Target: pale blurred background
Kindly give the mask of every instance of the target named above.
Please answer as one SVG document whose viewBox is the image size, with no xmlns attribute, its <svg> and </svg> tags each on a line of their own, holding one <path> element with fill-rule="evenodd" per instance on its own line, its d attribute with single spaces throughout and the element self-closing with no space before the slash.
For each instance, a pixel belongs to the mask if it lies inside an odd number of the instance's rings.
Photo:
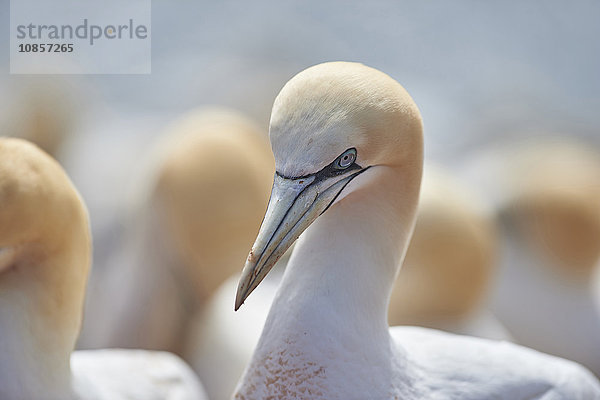
<svg viewBox="0 0 600 400">
<path fill-rule="evenodd" d="M 274 95 L 289 78 L 305 67 L 328 60 L 350 60 L 359 61 L 384 71 L 400 81 L 410 92 L 421 109 L 425 123 L 426 154 L 434 160 L 447 163 L 464 157 L 467 151 L 483 143 L 517 136 L 559 133 L 600 142 L 600 23 L 600 3 L 591 0 L 566 3 L 561 1 L 518 1 L 496 2 L 452 1 L 414 2 L 403 1 L 349 2 L 320 0 L 300 2 L 152 2 L 152 75 L 88 75 L 58 77 L 77 97 L 78 110 L 76 134 L 69 145 L 76 154 L 65 152 L 63 162 L 91 208 L 99 208 L 93 226 L 98 227 L 129 186 L 130 171 L 150 141 L 176 115 L 200 104 L 215 104 L 235 107 L 266 127 Z M 5 112 L 26 86 L 33 85 L 49 77 L 9 75 L 8 43 L 9 1 L 2 0 L 0 10 L 1 41 L 0 64 L 0 109 Z"/>
<path fill-rule="evenodd" d="M 255 120 L 266 134 L 273 99 L 288 79 L 310 65 L 333 60 L 358 61 L 384 71 L 405 86 L 421 109 L 425 125 L 426 157 L 449 172 L 457 172 L 481 151 L 522 139 L 540 140 L 564 136 L 596 151 L 600 144 L 600 2 L 588 0 L 570 2 L 519 0 L 498 2 L 454 1 L 387 1 L 357 2 L 327 1 L 180 2 L 152 1 L 152 73 L 148 75 L 9 76 L 8 46 L 9 2 L 0 1 L 0 125 L 3 135 L 35 128 L 13 128 L 32 119 L 54 121 L 40 124 L 65 134 L 65 141 L 51 149 L 79 188 L 89 208 L 95 245 L 94 268 L 103 269 L 122 237 L 128 211 L 132 206 L 153 142 L 175 118 L 200 105 L 218 105 L 235 109 Z M 591 325 L 600 330 L 598 303 Z M 594 185 L 600 185 L 600 176 L 592 178 Z M 487 192 L 489 186 L 471 189 Z"/>
</svg>

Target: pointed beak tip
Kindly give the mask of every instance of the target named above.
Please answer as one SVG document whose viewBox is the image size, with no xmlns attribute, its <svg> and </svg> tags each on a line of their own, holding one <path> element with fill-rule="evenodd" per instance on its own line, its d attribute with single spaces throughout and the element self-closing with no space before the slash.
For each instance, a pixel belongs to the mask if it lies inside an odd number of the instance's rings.
<svg viewBox="0 0 600 400">
<path fill-rule="evenodd" d="M 244 302 L 247 296 L 242 293 L 241 287 L 238 287 L 238 290 L 236 294 L 235 302 L 234 307 L 234 311 L 237 311 L 241 306 Z"/>
<path fill-rule="evenodd" d="M 234 307 L 234 311 L 238 311 L 242 305 L 243 305 L 249 294 L 250 293 L 245 292 L 243 293 L 238 291 L 237 295 L 236 296 Z"/>
<path fill-rule="evenodd" d="M 236 293 L 235 303 L 234 307 L 234 311 L 237 311 L 245 301 L 249 294 L 247 290 L 245 282 L 246 281 L 243 277 L 239 282 L 238 287 Z"/>
<path fill-rule="evenodd" d="M 237 312 L 243 303 L 244 302 L 240 303 L 238 303 L 237 300 L 234 306 L 234 312 Z"/>
</svg>

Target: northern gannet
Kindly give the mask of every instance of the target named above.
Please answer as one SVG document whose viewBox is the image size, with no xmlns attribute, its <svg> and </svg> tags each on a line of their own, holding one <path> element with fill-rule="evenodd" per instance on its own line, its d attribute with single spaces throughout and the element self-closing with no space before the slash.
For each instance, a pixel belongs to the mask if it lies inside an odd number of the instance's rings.
<svg viewBox="0 0 600 400">
<path fill-rule="evenodd" d="M 261 228 L 244 267 L 236 295 L 235 309 L 239 308 L 287 248 L 303 233 L 290 259 L 255 352 L 236 390 L 235 400 L 300 398 L 323 399 L 511 399 L 600 399 L 600 383 L 581 365 L 508 343 L 454 335 L 424 328 L 397 327 L 390 330 L 387 323 L 387 308 L 393 282 L 413 229 L 419 194 L 423 156 L 422 122 L 419 111 L 407 92 L 393 79 L 379 71 L 356 63 L 335 62 L 317 65 L 298 74 L 286 84 L 275 100 L 270 123 L 270 136 L 276 169 L 270 201 Z"/>
<path fill-rule="evenodd" d="M 489 311 L 487 305 L 491 281 L 495 274 L 495 268 L 498 261 L 498 230 L 492 208 L 469 187 L 438 165 L 426 162 L 424 170 L 415 228 L 404 262 L 391 295 L 388 320 L 391 325 L 415 325 L 444 330 L 449 332 L 493 339 L 509 339 L 510 335 L 497 319 Z"/>
<path fill-rule="evenodd" d="M 0 355 L 0 398 L 7 400 L 40 399 L 49 400 L 115 400 L 204 399 L 203 390 L 192 371 L 179 358 L 167 353 L 115 350 L 85 351 L 72 353 L 81 323 L 86 281 L 90 265 L 91 247 L 87 211 L 75 188 L 57 162 L 29 142 L 19 139 L 0 138 Z"/>
<path fill-rule="evenodd" d="M 465 171 L 466 176 L 489 193 L 500 215 L 503 248 L 497 281 L 493 290 L 491 307 L 518 342 L 530 347 L 582 363 L 600 377 L 600 151 L 591 146 L 564 138 L 552 138 L 523 141 L 485 151 L 469 163 Z"/>
<path fill-rule="evenodd" d="M 175 352 L 197 365 L 196 358 L 185 354 L 184 345 L 194 346 L 196 333 L 190 332 L 191 322 L 221 284 L 239 268 L 239 260 L 244 258 L 258 230 L 267 203 L 274 166 L 267 138 L 253 122 L 234 111 L 218 108 L 201 108 L 187 113 L 166 129 L 149 158 L 144 185 L 139 191 L 136 210 L 138 214 L 130 223 L 130 235 L 119 258 L 109 265 L 105 276 L 97 283 L 89 310 L 97 318 L 89 320 L 87 346 L 142 348 Z M 207 386 L 215 384 L 213 379 Z"/>
</svg>

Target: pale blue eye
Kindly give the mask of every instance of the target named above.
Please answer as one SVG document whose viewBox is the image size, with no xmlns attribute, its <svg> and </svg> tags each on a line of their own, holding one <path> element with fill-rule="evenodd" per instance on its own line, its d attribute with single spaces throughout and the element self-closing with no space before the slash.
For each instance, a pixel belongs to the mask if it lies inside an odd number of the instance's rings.
<svg viewBox="0 0 600 400">
<path fill-rule="evenodd" d="M 339 156 L 334 165 L 338 169 L 345 169 L 349 167 L 353 164 L 356 159 L 356 149 L 352 148 L 347 150 L 341 155 Z"/>
</svg>

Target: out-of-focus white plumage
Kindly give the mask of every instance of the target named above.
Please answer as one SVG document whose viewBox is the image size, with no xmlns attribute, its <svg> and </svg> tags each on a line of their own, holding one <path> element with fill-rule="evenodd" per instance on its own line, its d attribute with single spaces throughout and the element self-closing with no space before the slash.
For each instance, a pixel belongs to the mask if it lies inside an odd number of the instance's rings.
<svg viewBox="0 0 600 400">
<path fill-rule="evenodd" d="M 242 273 L 235 306 L 239 307 L 272 266 L 277 254 L 292 243 L 303 230 L 288 264 L 255 352 L 236 390 L 235 399 L 292 398 L 330 399 L 483 399 L 600 399 L 600 385 L 589 372 L 577 364 L 507 343 L 464 337 L 418 328 L 388 328 L 387 305 L 392 285 L 414 225 L 422 167 L 422 128 L 418 109 L 404 89 L 387 75 L 357 63 L 326 63 L 305 70 L 288 82 L 275 101 L 271 121 L 270 133 L 277 171 L 271 199 L 257 239 Z"/>
<path fill-rule="evenodd" d="M 196 400 L 206 398 L 203 394 L 203 389 L 193 371 L 179 358 L 171 353 L 154 351 L 110 349 L 111 350 L 91 350 L 74 352 L 71 357 L 71 364 L 73 371 L 75 391 L 81 399 L 116 400 L 141 399 L 145 400 Z"/>
</svg>

